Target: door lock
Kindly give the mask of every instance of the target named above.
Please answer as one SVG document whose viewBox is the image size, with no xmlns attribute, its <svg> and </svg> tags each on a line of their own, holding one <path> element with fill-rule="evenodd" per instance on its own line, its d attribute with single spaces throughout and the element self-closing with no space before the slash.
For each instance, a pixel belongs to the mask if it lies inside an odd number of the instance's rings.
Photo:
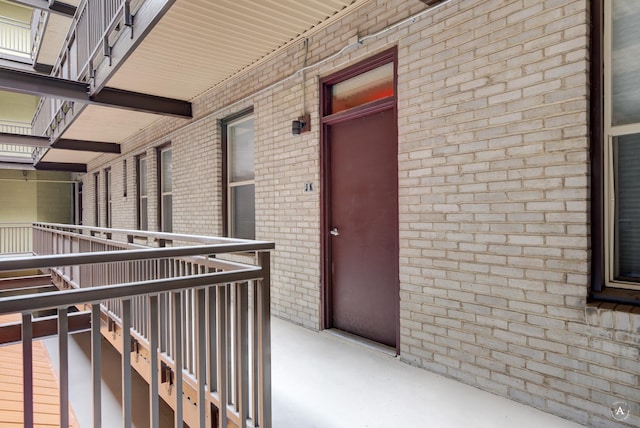
<svg viewBox="0 0 640 428">
<path fill-rule="evenodd" d="M 339 236 L 339 232 L 337 228 L 335 226 L 330 232 L 331 235 L 335 236 Z"/>
</svg>

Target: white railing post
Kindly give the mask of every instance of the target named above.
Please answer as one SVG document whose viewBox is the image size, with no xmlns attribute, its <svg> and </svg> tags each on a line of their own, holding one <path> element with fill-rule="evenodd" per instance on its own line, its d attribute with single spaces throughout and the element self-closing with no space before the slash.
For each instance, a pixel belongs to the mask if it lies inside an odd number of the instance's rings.
<svg viewBox="0 0 640 428">
<path fill-rule="evenodd" d="M 182 309 L 181 292 L 172 292 L 173 300 L 173 338 L 174 352 L 175 386 L 176 407 L 174 411 L 174 426 L 178 427 L 183 424 L 183 364 L 182 331 L 183 327 L 182 322 Z"/>
<path fill-rule="evenodd" d="M 149 388 L 150 398 L 150 428 L 159 428 L 159 384 L 158 375 L 159 371 L 158 356 L 158 348 L 159 344 L 158 337 L 158 295 L 152 295 L 148 297 L 149 307 L 149 352 L 151 379 Z"/>
</svg>

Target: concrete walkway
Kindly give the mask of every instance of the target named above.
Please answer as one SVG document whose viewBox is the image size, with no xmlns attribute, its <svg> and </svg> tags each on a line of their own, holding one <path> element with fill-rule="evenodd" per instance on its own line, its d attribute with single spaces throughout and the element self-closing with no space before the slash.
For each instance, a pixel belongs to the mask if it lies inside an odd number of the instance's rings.
<svg viewBox="0 0 640 428">
<path fill-rule="evenodd" d="M 391 356 L 326 332 L 316 333 L 278 319 L 272 319 L 272 362 L 273 428 L 358 428 L 363 427 L 378 428 L 412 427 L 421 428 L 575 428 L 579 425 L 512 401 L 406 364 Z"/>
</svg>

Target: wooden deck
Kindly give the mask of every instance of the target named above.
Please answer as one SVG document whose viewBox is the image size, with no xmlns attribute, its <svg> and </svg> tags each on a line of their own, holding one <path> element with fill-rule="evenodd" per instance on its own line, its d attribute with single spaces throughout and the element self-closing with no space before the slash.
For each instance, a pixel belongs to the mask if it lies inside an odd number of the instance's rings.
<svg viewBox="0 0 640 428">
<path fill-rule="evenodd" d="M 22 348 L 21 343 L 0 347 L 0 425 L 4 428 L 17 428 L 23 426 L 23 389 Z M 43 344 L 39 341 L 33 341 L 34 417 L 35 427 L 60 427 L 59 410 L 59 385 L 55 369 L 51 364 L 49 355 Z M 19 321 L 19 315 L 12 316 L 0 316 L 0 324 Z M 70 427 L 80 428 L 71 408 L 70 411 Z"/>
</svg>

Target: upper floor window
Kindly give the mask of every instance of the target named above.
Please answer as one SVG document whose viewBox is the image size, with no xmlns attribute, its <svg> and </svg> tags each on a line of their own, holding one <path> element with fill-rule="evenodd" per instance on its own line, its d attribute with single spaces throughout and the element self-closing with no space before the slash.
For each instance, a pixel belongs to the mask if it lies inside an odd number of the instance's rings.
<svg viewBox="0 0 640 428">
<path fill-rule="evenodd" d="M 160 208 L 159 212 L 161 231 L 166 232 L 172 232 L 172 152 L 171 147 L 164 147 L 159 150 L 159 170 Z"/>
<path fill-rule="evenodd" d="M 603 1 L 604 11 L 604 41 L 603 45 L 604 61 L 604 165 L 605 173 L 604 198 L 606 202 L 604 211 L 605 285 L 616 287 L 640 290 L 640 59 L 640 34 L 637 30 L 640 26 L 640 11 L 637 0 Z"/>
<path fill-rule="evenodd" d="M 106 227 L 111 229 L 112 225 L 112 177 L 111 168 L 105 170 L 105 200 L 106 222 Z"/>
<path fill-rule="evenodd" d="M 233 118 L 223 123 L 223 151 L 225 155 L 223 168 L 226 179 L 224 184 L 226 201 L 226 209 L 225 216 L 226 232 L 229 237 L 248 239 L 255 239 L 255 184 L 254 161 L 254 119 L 252 114 L 246 114 L 240 117 Z"/>
<path fill-rule="evenodd" d="M 139 230 L 148 230 L 148 189 L 147 166 L 147 157 L 141 156 L 136 159 L 136 176 L 137 198 L 137 205 L 136 209 L 137 213 L 137 223 L 136 225 Z"/>
<path fill-rule="evenodd" d="M 99 198 L 100 192 L 100 180 L 99 173 L 94 173 L 94 196 L 95 194 L 94 203 L 94 225 L 99 228 L 100 225 L 100 196 Z"/>
</svg>

